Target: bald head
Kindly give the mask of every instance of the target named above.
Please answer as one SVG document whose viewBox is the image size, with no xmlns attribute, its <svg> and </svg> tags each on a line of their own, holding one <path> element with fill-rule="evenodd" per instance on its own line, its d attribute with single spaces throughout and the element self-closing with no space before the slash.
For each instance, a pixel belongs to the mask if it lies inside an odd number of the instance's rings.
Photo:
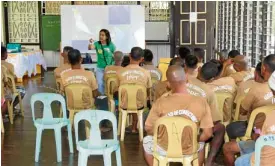
<svg viewBox="0 0 275 166">
<path fill-rule="evenodd" d="M 238 72 L 247 70 L 248 64 L 248 60 L 246 56 L 242 55 L 240 55 L 236 56 L 233 60 L 234 62 L 234 66 L 233 64 L 235 70 Z"/>
<path fill-rule="evenodd" d="M 166 73 L 167 79 L 170 83 L 175 83 L 186 82 L 186 78 L 184 70 L 185 69 L 178 65 L 172 65 L 171 67 L 170 65 Z"/>
</svg>

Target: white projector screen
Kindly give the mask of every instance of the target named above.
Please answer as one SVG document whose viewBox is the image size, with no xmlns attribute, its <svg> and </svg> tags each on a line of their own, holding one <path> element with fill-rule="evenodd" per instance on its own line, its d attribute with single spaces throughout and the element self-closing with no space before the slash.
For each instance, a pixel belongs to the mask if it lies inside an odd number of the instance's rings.
<svg viewBox="0 0 275 166">
<path fill-rule="evenodd" d="M 62 48 L 65 46 L 71 46 L 81 51 L 81 53 L 93 53 L 96 51 L 88 51 L 89 38 L 93 38 L 97 42 L 99 38 L 99 31 L 102 29 L 108 29 L 110 32 L 112 40 L 116 47 L 116 50 L 122 51 L 124 53 L 129 53 L 132 47 L 138 46 L 145 49 L 145 20 L 144 7 L 137 5 L 120 5 L 122 6 L 112 5 L 105 6 L 97 5 L 61 5 L 61 32 Z"/>
</svg>

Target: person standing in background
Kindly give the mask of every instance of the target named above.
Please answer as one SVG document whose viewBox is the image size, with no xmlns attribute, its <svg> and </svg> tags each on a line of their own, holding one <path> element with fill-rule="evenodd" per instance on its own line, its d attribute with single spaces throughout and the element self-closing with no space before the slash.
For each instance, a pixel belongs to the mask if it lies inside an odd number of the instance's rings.
<svg viewBox="0 0 275 166">
<path fill-rule="evenodd" d="M 107 29 L 101 29 L 99 35 L 99 41 L 97 41 L 95 42 L 91 37 L 90 41 L 89 39 L 90 43 L 88 47 L 89 50 L 95 49 L 96 51 L 97 57 L 97 61 L 96 80 L 97 78 L 99 92 L 102 94 L 104 94 L 104 71 L 106 67 L 107 66 L 111 65 L 114 63 L 113 58 L 113 53 L 115 52 L 116 48 L 114 44 L 112 43 L 110 33 Z"/>
</svg>

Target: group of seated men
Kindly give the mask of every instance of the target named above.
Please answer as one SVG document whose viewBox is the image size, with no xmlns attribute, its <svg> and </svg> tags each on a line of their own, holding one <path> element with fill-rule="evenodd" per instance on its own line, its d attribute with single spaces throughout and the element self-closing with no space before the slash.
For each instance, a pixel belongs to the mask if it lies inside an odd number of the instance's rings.
<svg viewBox="0 0 275 166">
<path fill-rule="evenodd" d="M 147 49 L 144 50 L 138 47 L 134 47 L 127 58 L 119 51 L 114 52 L 114 65 L 106 67 L 104 77 L 105 82 L 113 75 L 117 75 L 117 84 L 113 89 L 114 99 L 117 99 L 117 95 L 118 87 L 122 85 L 132 83 L 141 85 L 146 87 L 148 98 L 144 99 L 139 93 L 136 97 L 138 110 L 144 108 L 143 100 L 147 100 L 153 96 L 153 101 L 151 108 L 147 119 L 145 123 L 145 128 L 147 135 L 143 141 L 145 158 L 149 166 L 153 164 L 152 148 L 153 146 L 154 124 L 160 117 L 167 116 L 181 116 L 192 120 L 197 124 L 201 131 L 198 139 L 199 145 L 199 164 L 210 166 L 215 165 L 215 159 L 219 150 L 222 146 L 225 158 L 225 164 L 229 166 L 236 164 L 250 163 L 250 159 L 255 148 L 255 141 L 260 134 L 275 133 L 268 128 L 275 124 L 270 118 L 274 117 L 274 111 L 267 118 L 261 115 L 255 119 L 255 128 L 263 132 L 253 132 L 253 141 L 241 142 L 235 142 L 236 138 L 244 136 L 251 113 L 256 108 L 272 104 L 275 88 L 275 54 L 267 55 L 262 62 L 258 63 L 255 69 L 249 67 L 247 57 L 241 54 L 236 50 L 229 51 L 227 58 L 213 59 L 203 64 L 204 56 L 204 50 L 199 48 L 194 49 L 193 55 L 189 49 L 184 47 L 179 49 L 179 56 L 172 59 L 166 74 L 167 80 L 161 82 L 162 73 L 152 64 L 153 56 L 151 51 Z M 60 90 L 63 92 L 67 86 L 78 83 L 89 85 L 93 92 L 93 99 L 101 95 L 98 90 L 97 80 L 92 72 L 84 70 L 81 66 L 82 60 L 81 53 L 77 50 L 70 47 L 65 47 L 63 51 L 64 65 L 55 70 L 55 78 L 61 80 Z M 219 110 L 217 100 L 215 93 L 224 92 L 229 93 L 234 97 L 231 99 L 226 99 L 222 114 Z M 183 150 L 183 154 L 190 154 L 192 147 L 190 147 L 192 136 L 187 131 L 182 139 Z M 236 97 L 246 95 L 240 106 L 240 119 L 245 121 L 230 122 L 234 119 L 234 108 L 237 101 Z M 159 153 L 164 154 L 167 149 L 167 135 L 164 129 L 159 136 L 160 140 L 158 149 Z M 119 107 L 127 110 L 127 101 L 131 99 L 127 97 L 127 92 L 122 91 Z M 274 158 L 275 150 L 269 150 L 270 154 L 264 154 L 262 162 L 268 165 L 267 159 Z M 204 147 L 205 143 L 210 143 L 210 151 L 205 162 L 204 160 Z M 131 132 L 138 132 L 137 127 L 137 116 L 133 114 L 133 120 Z M 229 135 L 230 141 L 223 145 L 225 132 Z M 241 152 L 242 156 L 235 161 L 235 155 Z M 228 123 L 227 127 L 224 126 L 224 121 Z M 88 96 L 82 97 L 91 100 Z M 247 158 L 245 154 L 251 155 Z M 160 80 L 156 82 L 151 80 Z M 251 162 L 255 162 L 252 158 Z"/>
</svg>

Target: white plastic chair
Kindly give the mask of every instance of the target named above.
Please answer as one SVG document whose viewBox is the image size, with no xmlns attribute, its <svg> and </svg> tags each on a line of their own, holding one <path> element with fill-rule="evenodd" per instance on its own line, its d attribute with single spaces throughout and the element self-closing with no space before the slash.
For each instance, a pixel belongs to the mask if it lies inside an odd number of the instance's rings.
<svg viewBox="0 0 275 166">
<path fill-rule="evenodd" d="M 75 133 L 75 134 L 77 149 L 79 151 L 78 160 L 78 166 L 86 166 L 87 164 L 89 154 L 90 155 L 103 155 L 104 161 L 104 165 L 107 166 L 111 166 L 111 154 L 114 150 L 116 152 L 116 156 L 117 166 L 121 166 L 121 157 L 120 146 L 119 142 L 117 138 L 117 121 L 115 115 L 111 112 L 107 111 L 95 110 L 84 110 L 79 112 L 75 115 L 74 121 Z M 112 122 L 113 130 L 113 139 L 106 139 L 102 140 L 101 138 L 101 134 L 99 126 L 101 121 L 103 121 L 104 120 L 108 120 Z M 91 125 L 90 132 L 90 137 L 83 141 L 79 141 L 78 130 L 78 125 L 80 120 L 86 120 Z"/>
</svg>

